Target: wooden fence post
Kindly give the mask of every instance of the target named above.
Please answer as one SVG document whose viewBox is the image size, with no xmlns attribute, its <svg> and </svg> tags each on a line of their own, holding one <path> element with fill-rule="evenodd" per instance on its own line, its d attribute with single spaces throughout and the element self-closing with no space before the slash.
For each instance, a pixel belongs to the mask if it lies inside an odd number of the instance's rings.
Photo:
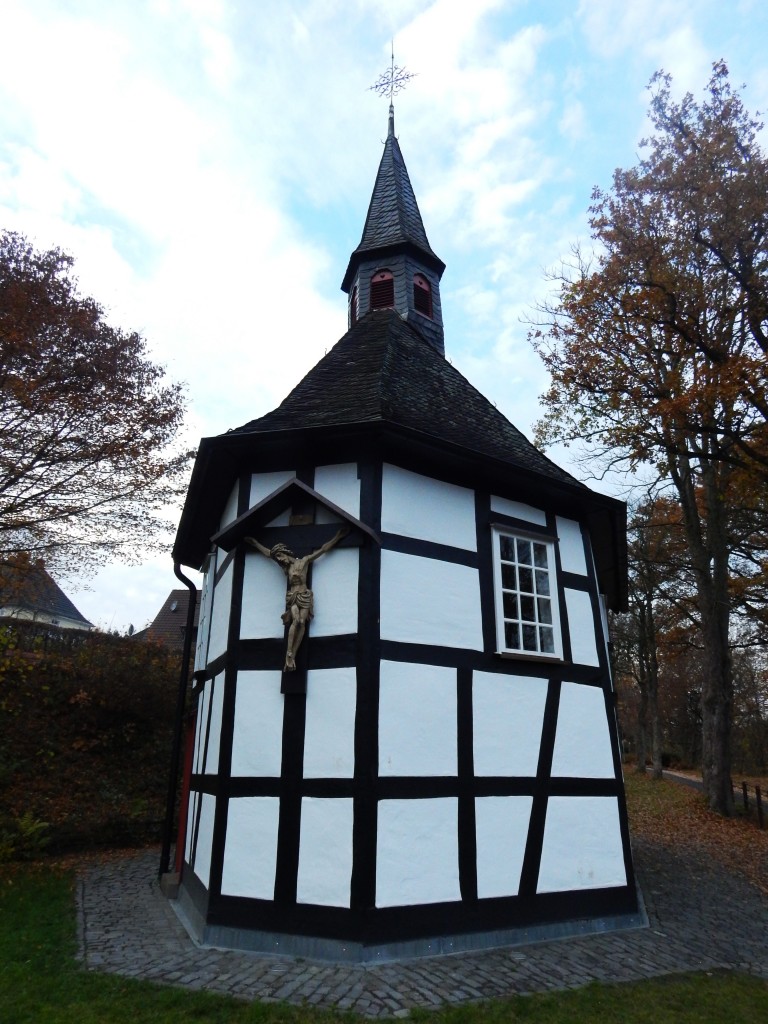
<svg viewBox="0 0 768 1024">
<path fill-rule="evenodd" d="M 743 806 L 746 813 L 749 809 L 748 791 L 748 787 L 746 781 L 742 781 Z"/>
</svg>

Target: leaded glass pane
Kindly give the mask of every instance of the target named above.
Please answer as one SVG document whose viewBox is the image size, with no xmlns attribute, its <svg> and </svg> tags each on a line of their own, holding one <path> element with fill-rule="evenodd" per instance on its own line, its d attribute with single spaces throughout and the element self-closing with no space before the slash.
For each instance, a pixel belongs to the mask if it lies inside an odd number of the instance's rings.
<svg viewBox="0 0 768 1024">
<path fill-rule="evenodd" d="M 537 651 L 537 640 L 536 635 L 537 631 L 535 625 L 524 625 L 522 626 L 523 646 L 524 650 L 533 652 Z"/>
<path fill-rule="evenodd" d="M 545 596 L 550 595 L 549 577 L 547 572 L 539 570 L 535 570 L 536 593 L 540 595 Z"/>
<path fill-rule="evenodd" d="M 506 592 L 503 593 L 503 601 L 504 617 L 510 619 L 515 619 L 519 618 L 518 605 L 518 597 L 516 593 Z"/>
<path fill-rule="evenodd" d="M 501 567 L 502 585 L 504 589 L 513 590 L 517 590 L 516 570 L 514 565 L 502 563 Z"/>
<path fill-rule="evenodd" d="M 532 546 L 531 542 L 527 540 L 517 539 L 517 551 L 519 564 L 528 565 L 532 565 L 532 554 L 531 550 Z"/>
<path fill-rule="evenodd" d="M 519 569 L 519 588 L 521 592 L 533 593 L 533 571 L 528 568 L 521 567 Z"/>
<path fill-rule="evenodd" d="M 505 647 L 511 650 L 520 650 L 519 624 L 516 622 L 505 622 L 504 626 L 505 634 Z"/>
<path fill-rule="evenodd" d="M 530 596 L 524 596 L 520 595 L 520 618 L 531 622 L 536 622 L 534 598 Z"/>
<path fill-rule="evenodd" d="M 552 618 L 551 603 L 549 599 L 545 598 L 537 598 L 538 608 L 538 619 L 540 623 L 548 624 L 552 624 Z"/>
<path fill-rule="evenodd" d="M 548 562 L 546 545 L 540 543 L 534 542 L 533 545 L 534 561 L 534 565 L 539 568 L 548 568 Z"/>
<path fill-rule="evenodd" d="M 553 629 L 549 627 L 541 627 L 540 631 L 541 649 L 542 653 L 546 653 L 550 654 L 555 652 L 554 642 Z"/>
<path fill-rule="evenodd" d="M 504 535 L 500 535 L 500 547 L 501 559 L 509 561 L 515 561 L 514 538 Z"/>
</svg>

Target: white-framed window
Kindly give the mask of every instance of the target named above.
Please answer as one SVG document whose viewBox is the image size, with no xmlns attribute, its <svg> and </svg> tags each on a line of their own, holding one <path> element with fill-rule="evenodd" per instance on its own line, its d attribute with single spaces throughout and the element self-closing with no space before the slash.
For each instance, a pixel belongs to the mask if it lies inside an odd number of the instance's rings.
<svg viewBox="0 0 768 1024">
<path fill-rule="evenodd" d="M 517 532 L 496 526 L 493 531 L 495 593 L 498 649 L 500 653 L 527 657 L 562 658 L 562 650 L 553 541 Z"/>
</svg>

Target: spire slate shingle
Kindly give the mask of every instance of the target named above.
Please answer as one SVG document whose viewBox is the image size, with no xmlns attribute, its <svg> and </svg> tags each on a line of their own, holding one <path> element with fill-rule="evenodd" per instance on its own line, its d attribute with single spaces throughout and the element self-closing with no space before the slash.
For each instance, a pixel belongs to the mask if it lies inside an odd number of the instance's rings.
<svg viewBox="0 0 768 1024">
<path fill-rule="evenodd" d="M 373 253 L 412 246 L 427 258 L 427 262 L 441 273 L 445 265 L 434 252 L 429 243 L 416 199 L 394 129 L 394 113 L 390 106 L 388 133 L 373 190 L 360 243 L 352 254 L 342 287 L 347 290 L 356 265 L 366 256 Z"/>
<path fill-rule="evenodd" d="M 360 252 L 404 242 L 410 242 L 432 253 L 415 196 L 394 130 L 394 117 L 390 114 L 388 135 L 377 175 L 361 240 L 356 252 Z"/>
</svg>

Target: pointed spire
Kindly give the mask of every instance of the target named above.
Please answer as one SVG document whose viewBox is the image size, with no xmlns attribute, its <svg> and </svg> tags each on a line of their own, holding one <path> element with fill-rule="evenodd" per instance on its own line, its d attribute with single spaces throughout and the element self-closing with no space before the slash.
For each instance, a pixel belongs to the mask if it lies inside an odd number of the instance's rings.
<svg viewBox="0 0 768 1024">
<path fill-rule="evenodd" d="M 389 95 L 388 130 L 360 243 L 351 256 L 341 287 L 349 296 L 349 327 L 371 310 L 394 309 L 403 319 L 408 320 L 429 344 L 444 356 L 444 343 L 439 284 L 445 265 L 430 247 L 415 196 L 395 132 L 393 96 L 413 75 L 396 66 L 393 51 L 390 68 L 373 88 L 381 95 Z"/>
<path fill-rule="evenodd" d="M 360 243 L 352 255 L 342 286 L 343 291 L 348 291 L 357 266 L 362 258 L 371 259 L 380 251 L 382 256 L 408 247 L 433 270 L 442 275 L 445 265 L 430 247 L 416 199 L 394 129 L 394 106 L 390 104 L 387 136 L 372 195 Z"/>
</svg>

